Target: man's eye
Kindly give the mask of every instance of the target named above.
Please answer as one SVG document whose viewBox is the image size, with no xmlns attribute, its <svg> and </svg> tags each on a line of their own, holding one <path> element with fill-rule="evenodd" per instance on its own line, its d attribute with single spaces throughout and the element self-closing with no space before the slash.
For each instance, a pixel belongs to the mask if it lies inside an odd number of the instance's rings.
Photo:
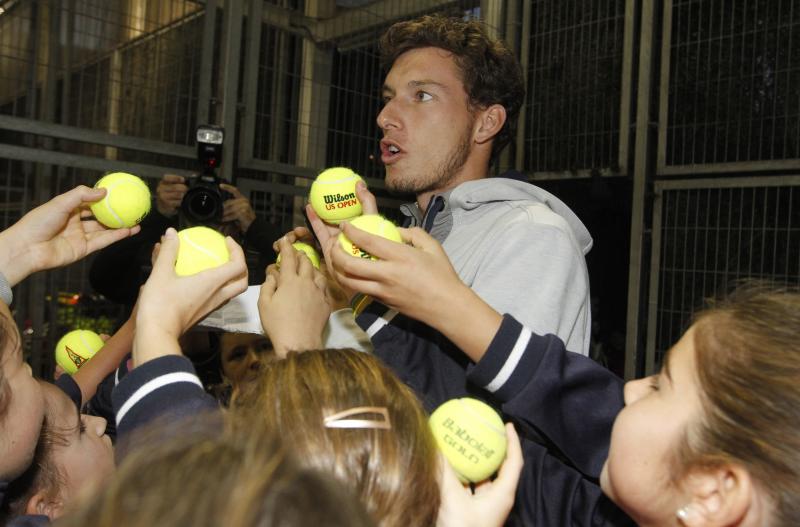
<svg viewBox="0 0 800 527">
<path fill-rule="evenodd" d="M 429 93 L 422 91 L 420 91 L 415 94 L 416 99 L 423 102 L 428 101 L 432 99 L 432 97 Z"/>
</svg>

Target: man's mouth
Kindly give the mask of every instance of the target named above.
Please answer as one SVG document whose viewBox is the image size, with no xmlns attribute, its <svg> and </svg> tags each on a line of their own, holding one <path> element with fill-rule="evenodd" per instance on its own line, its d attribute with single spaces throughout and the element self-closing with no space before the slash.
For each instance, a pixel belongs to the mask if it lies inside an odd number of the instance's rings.
<svg viewBox="0 0 800 527">
<path fill-rule="evenodd" d="M 380 145 L 381 149 L 381 159 L 384 164 L 389 164 L 393 163 L 398 160 L 400 156 L 404 153 L 402 149 L 396 144 L 390 141 L 383 140 Z"/>
</svg>

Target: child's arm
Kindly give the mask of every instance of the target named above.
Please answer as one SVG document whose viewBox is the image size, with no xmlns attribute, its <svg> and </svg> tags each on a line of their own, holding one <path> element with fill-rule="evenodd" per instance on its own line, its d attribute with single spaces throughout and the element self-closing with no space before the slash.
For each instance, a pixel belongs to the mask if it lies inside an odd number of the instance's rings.
<svg viewBox="0 0 800 527">
<path fill-rule="evenodd" d="M 177 339 L 211 311 L 231 298 L 243 292 L 247 287 L 247 271 L 244 255 L 240 246 L 229 237 L 225 239 L 230 253 L 230 260 L 221 266 L 188 276 L 178 276 L 174 268 L 179 242 L 176 230 L 168 228 L 161 244 L 156 247 L 153 270 L 140 295 L 136 317 L 136 330 L 133 345 L 133 359 L 136 366 L 166 355 L 183 355 Z"/>
<path fill-rule="evenodd" d="M 107 376 L 117 368 L 126 355 L 130 353 L 132 349 L 135 327 L 135 310 L 133 315 L 121 326 L 119 330 L 104 343 L 103 347 L 71 377 L 80 388 L 82 403 L 88 402 L 95 394 L 98 386 Z"/>
<path fill-rule="evenodd" d="M 92 189 L 85 186 L 79 186 L 54 198 L 29 212 L 16 223 L 0 234 L 0 271 L 4 274 L 8 284 L 12 287 L 34 272 L 68 265 L 95 251 L 138 232 L 140 227 L 113 229 L 108 229 L 91 218 L 91 212 L 85 207 L 105 197 L 106 189 Z"/>
<path fill-rule="evenodd" d="M 217 408 L 215 402 L 205 393 L 190 361 L 183 356 L 178 340 L 181 335 L 219 305 L 247 289 L 247 269 L 242 248 L 230 238 L 226 240 L 230 255 L 230 261 L 218 267 L 188 276 L 177 276 L 174 268 L 179 242 L 176 231 L 170 227 L 156 250 L 153 270 L 139 297 L 136 319 L 136 329 L 133 342 L 133 361 L 136 368 L 125 376 L 112 394 L 119 436 L 122 440 L 134 429 L 167 415 L 172 420 Z"/>
<path fill-rule="evenodd" d="M 285 237 L 279 241 L 279 248 L 282 260 L 280 270 L 271 265 L 265 282 L 261 287 L 258 305 L 262 325 L 272 344 L 277 355 L 282 358 L 290 351 L 301 351 L 321 348 L 323 330 L 332 310 L 326 298 L 326 278 L 318 271 L 314 269 L 309 259 L 294 250 Z"/>
<path fill-rule="evenodd" d="M 412 245 L 401 245 L 370 234 L 346 224 L 342 227 L 349 239 L 380 259 L 374 262 L 351 257 L 340 250 L 332 251 L 331 258 L 338 279 L 347 286 L 371 295 L 390 307 L 435 328 L 464 352 L 476 364 L 467 371 L 470 382 L 493 393 L 499 400 L 503 411 L 527 426 L 530 433 L 541 436 L 584 474 L 597 478 L 607 455 L 611 427 L 615 417 L 623 406 L 622 381 L 605 368 L 584 356 L 567 351 L 562 341 L 553 335 L 538 336 L 506 314 L 504 318 L 461 282 L 440 245 L 421 229 L 401 229 L 404 239 Z"/>
<path fill-rule="evenodd" d="M 474 362 L 478 362 L 486 351 L 502 321 L 502 316 L 487 304 L 461 281 L 440 244 L 420 228 L 399 229 L 407 245 L 399 244 L 365 232 L 344 222 L 341 227 L 349 239 L 379 259 L 375 261 L 354 258 L 335 246 L 330 251 L 330 258 L 336 279 L 345 287 L 371 296 L 394 310 L 421 321 L 438 330 L 457 346 Z"/>
</svg>

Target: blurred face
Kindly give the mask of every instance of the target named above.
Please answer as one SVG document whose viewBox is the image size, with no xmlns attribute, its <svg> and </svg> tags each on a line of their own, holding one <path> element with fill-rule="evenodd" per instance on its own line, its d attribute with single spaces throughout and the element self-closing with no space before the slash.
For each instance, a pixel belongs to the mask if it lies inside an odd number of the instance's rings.
<svg viewBox="0 0 800 527">
<path fill-rule="evenodd" d="M 262 335 L 226 333 L 221 336 L 221 360 L 223 373 L 235 388 L 240 388 L 242 384 L 251 382 L 256 379 L 261 368 L 262 361 L 274 350 L 269 340 Z"/>
<path fill-rule="evenodd" d="M 61 502 L 65 503 L 84 489 L 95 487 L 114 471 L 113 447 L 110 438 L 105 434 L 106 420 L 99 417 L 80 414 L 75 405 L 63 391 L 53 385 L 48 384 L 43 386 L 47 408 L 48 428 L 63 438 L 63 445 L 60 440 L 50 451 L 51 460 L 63 477 L 65 484 L 60 493 Z"/>
<path fill-rule="evenodd" d="M 384 106 L 377 118 L 377 123 L 384 133 L 381 148 L 382 160 L 385 165 L 387 186 L 392 190 L 417 194 L 444 190 L 457 183 L 471 152 L 472 142 L 472 130 L 476 120 L 468 105 L 468 97 L 451 53 L 438 48 L 431 47 L 409 50 L 398 57 L 386 78 L 383 89 Z"/>
<path fill-rule="evenodd" d="M 0 330 L 6 333 L 5 344 L 0 361 L 3 378 L 0 382 L 0 479 L 12 479 L 21 474 L 31 463 L 44 418 L 44 401 L 40 384 L 34 379 L 29 365 L 22 360 L 21 340 L 8 307 L 5 303 L 0 302 Z"/>
<path fill-rule="evenodd" d="M 677 525 L 676 511 L 687 503 L 688 497 L 672 484 L 670 478 L 670 457 L 689 424 L 700 417 L 701 408 L 695 370 L 694 327 L 691 327 L 669 353 L 664 367 L 658 375 L 630 382 L 625 385 L 625 408 L 618 416 L 613 426 L 609 456 L 601 475 L 601 486 L 604 492 L 633 518 L 640 525 Z"/>
</svg>

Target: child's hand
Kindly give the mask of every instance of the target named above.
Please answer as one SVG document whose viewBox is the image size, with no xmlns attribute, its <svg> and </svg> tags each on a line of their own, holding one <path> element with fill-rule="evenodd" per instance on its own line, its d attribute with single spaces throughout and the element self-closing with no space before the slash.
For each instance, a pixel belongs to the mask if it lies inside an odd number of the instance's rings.
<svg viewBox="0 0 800 527">
<path fill-rule="evenodd" d="M 174 268 L 179 242 L 176 230 L 168 228 L 159 247 L 154 253 L 154 263 L 152 273 L 142 289 L 137 304 L 136 334 L 134 342 L 134 362 L 138 365 L 151 359 L 170 353 L 181 354 L 176 339 L 209 313 L 231 298 L 243 292 L 247 287 L 247 269 L 243 252 L 240 246 L 229 237 L 226 241 L 230 256 L 230 261 L 218 267 L 188 276 L 177 276 Z"/>
<path fill-rule="evenodd" d="M 68 265 L 95 251 L 138 232 L 139 226 L 131 228 L 109 229 L 91 218 L 91 212 L 85 207 L 105 197 L 106 190 L 79 186 L 54 198 L 29 212 L 15 224 L 0 235 L 0 268 L 12 287 L 34 272 Z"/>
<path fill-rule="evenodd" d="M 523 460 L 520 442 L 512 424 L 506 423 L 506 432 L 508 443 L 506 458 L 500 468 L 496 479 L 477 485 L 474 495 L 470 489 L 462 484 L 447 461 L 440 454 L 441 480 L 440 484 L 441 502 L 436 527 L 486 527 L 503 526 L 513 506 L 518 482 L 523 465 Z"/>
<path fill-rule="evenodd" d="M 321 348 L 322 332 L 332 309 L 326 299 L 326 278 L 314 268 L 308 258 L 294 249 L 285 237 L 278 242 L 281 256 L 281 265 L 279 270 L 273 265 L 268 268 L 266 280 L 261 288 L 258 304 L 260 317 L 265 332 L 269 337 L 277 355 L 282 358 L 290 351 L 299 351 Z"/>
</svg>

